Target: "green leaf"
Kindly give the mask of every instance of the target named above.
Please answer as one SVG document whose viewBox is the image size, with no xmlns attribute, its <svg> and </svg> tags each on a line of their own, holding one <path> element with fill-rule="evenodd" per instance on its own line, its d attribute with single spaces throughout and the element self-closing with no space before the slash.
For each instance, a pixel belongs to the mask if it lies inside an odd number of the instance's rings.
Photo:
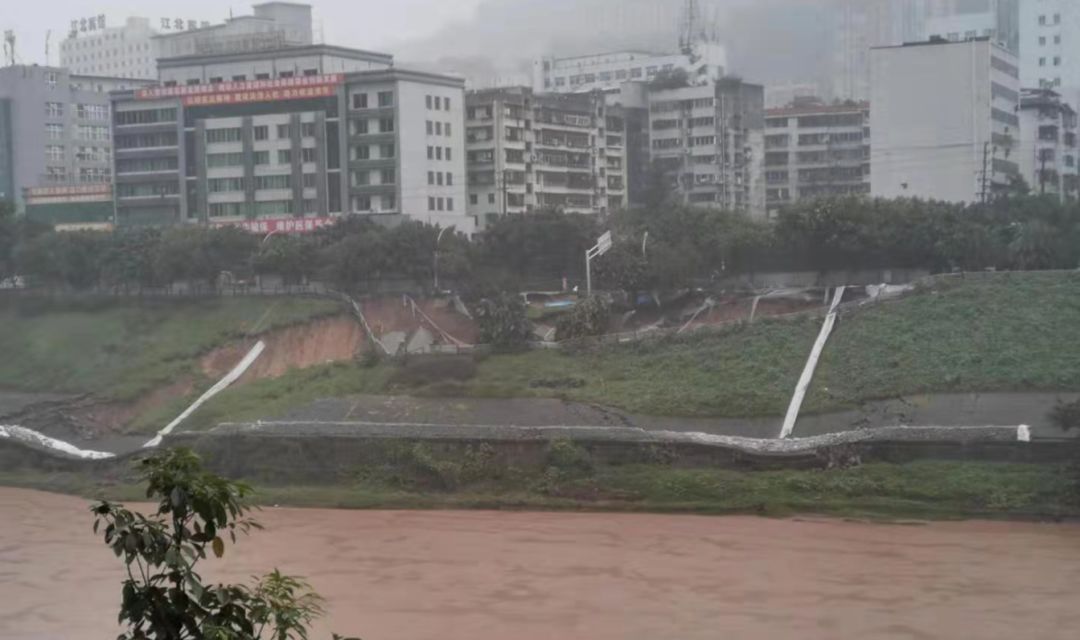
<svg viewBox="0 0 1080 640">
<path fill-rule="evenodd" d="M 212 547 L 214 554 L 217 558 L 221 558 L 224 553 L 224 541 L 219 537 L 215 537 L 212 543 Z"/>
</svg>

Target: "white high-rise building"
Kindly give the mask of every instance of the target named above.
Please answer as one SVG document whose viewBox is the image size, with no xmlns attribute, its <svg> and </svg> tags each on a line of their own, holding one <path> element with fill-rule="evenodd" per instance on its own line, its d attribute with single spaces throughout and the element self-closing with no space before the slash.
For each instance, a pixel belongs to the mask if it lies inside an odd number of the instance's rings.
<svg viewBox="0 0 1080 640">
<path fill-rule="evenodd" d="M 882 198 L 916 197 L 954 202 L 973 202 L 988 199 L 996 192 L 1009 188 L 1020 174 L 1018 159 L 1020 81 L 1017 57 L 987 38 L 954 43 L 943 40 L 872 49 L 870 130 L 874 133 L 871 154 L 871 194 Z"/>
<path fill-rule="evenodd" d="M 622 51 L 593 55 L 562 58 L 549 57 L 534 61 L 532 91 L 539 93 L 586 93 L 596 90 L 607 92 L 617 92 L 623 83 L 630 81 L 651 81 L 659 75 L 679 69 L 685 71 L 692 82 L 706 83 L 723 77 L 727 62 L 725 49 L 720 45 L 709 43 L 697 43 L 692 54 L 674 53 L 659 54 L 636 51 Z"/>
<path fill-rule="evenodd" d="M 927 0 L 926 5 L 924 27 L 921 34 L 921 39 L 939 37 L 952 41 L 957 41 L 978 37 L 989 37 L 999 44 L 1015 53 L 1019 51 L 1020 41 L 1020 0 Z"/>
<path fill-rule="evenodd" d="M 60 66 L 69 69 L 71 73 L 123 78 L 156 79 L 157 75 L 154 38 L 158 33 L 148 18 L 130 17 L 122 27 L 105 27 L 105 17 L 94 18 L 94 26 L 88 26 L 88 20 L 73 22 L 69 36 L 60 44 Z"/>
<path fill-rule="evenodd" d="M 1075 108 L 1080 104 L 1080 3 L 1076 0 L 1026 0 L 1021 7 L 1020 49 L 1021 53 L 1021 79 L 1025 88 L 1048 88 L 1060 93 L 1065 100 Z"/>
</svg>

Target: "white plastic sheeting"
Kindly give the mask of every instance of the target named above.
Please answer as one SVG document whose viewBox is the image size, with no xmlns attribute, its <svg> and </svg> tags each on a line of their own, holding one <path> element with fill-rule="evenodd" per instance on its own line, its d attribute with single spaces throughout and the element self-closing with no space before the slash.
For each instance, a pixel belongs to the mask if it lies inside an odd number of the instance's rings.
<svg viewBox="0 0 1080 640">
<path fill-rule="evenodd" d="M 789 438 L 793 431 L 807 391 L 811 382 L 824 347 L 835 325 L 838 307 L 846 290 L 846 287 L 839 287 L 836 291 L 833 300 L 818 337 L 814 345 L 791 400 L 779 437 L 781 439 Z"/>
<path fill-rule="evenodd" d="M 31 429 L 13 425 L 0 425 L 0 438 L 18 441 L 43 447 L 68 455 L 84 459 L 95 460 L 108 459 L 116 456 L 112 453 L 81 449 L 69 443 L 49 437 Z"/>
<path fill-rule="evenodd" d="M 263 352 L 266 346 L 264 342 L 260 340 L 232 370 L 199 398 L 181 414 L 164 428 L 152 439 L 145 444 L 142 448 L 154 448 L 160 445 L 164 437 L 168 435 L 181 423 L 206 402 L 228 387 L 243 375 Z"/>
</svg>

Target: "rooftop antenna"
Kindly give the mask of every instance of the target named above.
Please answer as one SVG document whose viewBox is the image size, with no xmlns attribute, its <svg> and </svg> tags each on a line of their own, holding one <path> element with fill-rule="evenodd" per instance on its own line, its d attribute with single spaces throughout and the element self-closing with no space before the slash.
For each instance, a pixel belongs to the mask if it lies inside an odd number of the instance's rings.
<svg viewBox="0 0 1080 640">
<path fill-rule="evenodd" d="M 679 44 L 681 52 L 685 55 L 693 55 L 695 44 L 697 38 L 698 8 L 696 0 L 686 0 L 683 12 L 683 18 L 682 31 Z"/>
</svg>

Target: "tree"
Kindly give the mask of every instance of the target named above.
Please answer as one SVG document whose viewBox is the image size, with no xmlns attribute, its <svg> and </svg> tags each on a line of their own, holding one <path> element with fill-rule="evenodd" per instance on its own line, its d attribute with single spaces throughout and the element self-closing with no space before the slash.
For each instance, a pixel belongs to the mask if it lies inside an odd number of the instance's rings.
<svg viewBox="0 0 1080 640">
<path fill-rule="evenodd" d="M 504 292 L 494 297 L 482 300 L 477 307 L 474 314 L 479 325 L 481 341 L 500 350 L 513 350 L 522 348 L 527 344 L 532 334 L 531 324 L 528 320 L 524 303 L 518 296 Z"/>
<path fill-rule="evenodd" d="M 273 571 L 251 587 L 240 585 L 206 585 L 195 568 L 212 553 L 218 559 L 226 553 L 226 536 L 235 544 L 237 536 L 261 528 L 248 514 L 251 489 L 244 484 L 232 482 L 205 471 L 192 451 L 177 449 L 156 454 L 137 463 L 140 477 L 147 482 L 146 497 L 157 503 L 156 511 L 148 516 L 128 510 L 116 503 L 100 502 L 90 507 L 95 516 L 94 533 L 101 533 L 107 546 L 123 561 L 128 574 L 123 583 L 119 621 L 128 628 L 117 640 L 226 640 L 307 640 L 309 624 L 323 613 L 322 599 L 302 580 Z"/>
</svg>

